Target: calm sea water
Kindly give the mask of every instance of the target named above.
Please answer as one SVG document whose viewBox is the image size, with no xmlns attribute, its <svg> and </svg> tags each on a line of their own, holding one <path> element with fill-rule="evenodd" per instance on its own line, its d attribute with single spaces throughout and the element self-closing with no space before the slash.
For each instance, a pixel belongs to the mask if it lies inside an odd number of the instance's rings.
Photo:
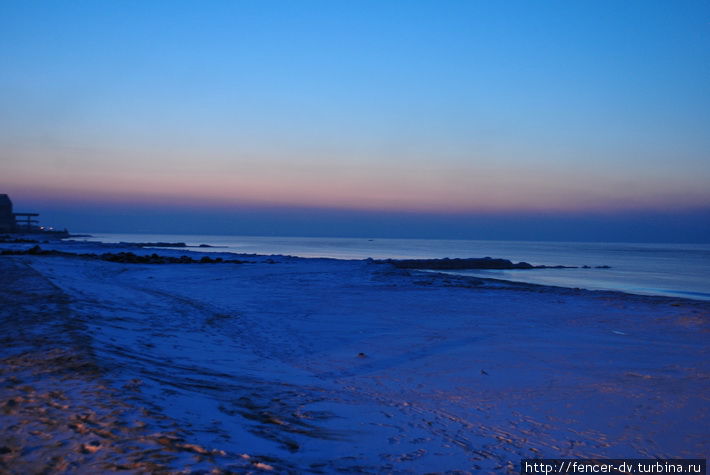
<svg viewBox="0 0 710 475">
<path fill-rule="evenodd" d="M 454 272 L 462 274 L 533 283 L 600 290 L 617 290 L 638 294 L 676 296 L 710 301 L 710 244 L 659 244 L 497 241 L 335 238 L 270 237 L 198 235 L 114 234 L 95 234 L 86 240 L 109 242 L 184 242 L 189 245 L 207 244 L 222 247 L 193 250 L 265 254 L 280 254 L 307 257 L 325 257 L 343 259 L 390 258 L 497 257 L 539 265 L 593 266 L 608 265 L 611 269 L 556 269 Z"/>
</svg>

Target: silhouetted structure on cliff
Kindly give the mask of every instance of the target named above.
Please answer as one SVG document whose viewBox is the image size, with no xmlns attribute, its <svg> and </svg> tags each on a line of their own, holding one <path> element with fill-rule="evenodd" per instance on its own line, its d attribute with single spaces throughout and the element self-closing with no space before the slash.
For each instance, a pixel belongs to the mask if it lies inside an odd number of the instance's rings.
<svg viewBox="0 0 710 475">
<path fill-rule="evenodd" d="M 7 194 L 0 194 L 0 232 L 5 233 L 37 233 L 48 232 L 39 226 L 36 218 L 40 215 L 37 213 L 17 213 L 13 212 L 13 206 L 12 202 Z"/>
<path fill-rule="evenodd" d="M 12 208 L 12 203 L 7 194 L 0 194 L 0 232 L 14 232 L 15 226 L 15 219 Z"/>
</svg>

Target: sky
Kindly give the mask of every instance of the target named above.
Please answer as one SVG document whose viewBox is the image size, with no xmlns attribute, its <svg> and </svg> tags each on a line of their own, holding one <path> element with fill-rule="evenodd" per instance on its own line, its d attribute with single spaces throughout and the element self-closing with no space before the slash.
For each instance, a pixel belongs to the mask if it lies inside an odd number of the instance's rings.
<svg viewBox="0 0 710 475">
<path fill-rule="evenodd" d="M 9 193 L 18 211 L 40 211 L 43 223 L 85 232 L 123 232 L 412 237 L 487 239 L 605 240 L 710 242 L 710 3 L 706 1 L 313 1 L 61 1 L 5 0 L 0 3 L 0 193 Z"/>
</svg>

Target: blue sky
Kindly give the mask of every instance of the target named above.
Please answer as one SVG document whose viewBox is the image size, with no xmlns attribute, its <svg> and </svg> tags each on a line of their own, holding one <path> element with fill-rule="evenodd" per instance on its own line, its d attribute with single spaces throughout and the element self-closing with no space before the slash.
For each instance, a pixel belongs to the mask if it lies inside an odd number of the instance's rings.
<svg viewBox="0 0 710 475">
<path fill-rule="evenodd" d="M 668 240 L 657 224 L 666 219 L 676 223 L 675 232 L 710 241 L 702 221 L 710 215 L 710 9 L 703 1 L 469 2 L 171 1 L 61 2 L 4 1 L 0 9 L 0 187 L 20 205 L 33 206 L 60 225 L 93 224 L 89 213 L 82 221 L 75 211 L 90 201 L 116 230 L 131 232 L 145 225 L 139 216 L 176 216 L 151 232 L 178 230 L 174 223 L 206 213 L 259 213 L 281 235 L 336 228 L 376 235 L 389 233 L 380 223 L 415 215 L 417 226 L 406 231 L 414 237 L 445 229 L 461 237 L 509 238 L 516 225 L 522 238 L 550 238 L 553 220 L 588 224 L 591 240 L 612 238 L 622 215 L 638 234 Z M 491 226 L 454 231 L 461 219 L 480 220 L 490 216 Z M 245 234 L 259 233 L 267 228 L 255 224 Z M 284 216 L 302 216 L 296 225 Z M 333 216 L 348 218 L 336 226 Z"/>
</svg>

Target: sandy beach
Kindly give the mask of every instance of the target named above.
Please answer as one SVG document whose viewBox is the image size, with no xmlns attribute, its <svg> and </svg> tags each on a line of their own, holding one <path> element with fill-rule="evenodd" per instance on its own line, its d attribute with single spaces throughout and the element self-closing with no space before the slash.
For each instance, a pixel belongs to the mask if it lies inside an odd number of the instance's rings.
<svg viewBox="0 0 710 475">
<path fill-rule="evenodd" d="M 308 259 L 278 256 L 237 256 L 241 263 L 126 263 L 64 255 L 0 255 L 2 331 L 0 471 L 11 473 L 128 471 L 136 473 L 210 471 L 217 473 L 260 471 L 330 473 L 337 471 L 390 472 L 517 473 L 521 457 L 561 458 L 706 458 L 710 450 L 708 415 L 709 376 L 708 339 L 710 303 L 698 301 L 539 286 L 407 270 L 363 260 Z M 55 243 L 43 247 L 76 253 L 126 251 L 117 245 Z M 132 253 L 199 256 L 186 250 L 129 249 Z M 3 244 L 3 249 L 27 250 L 32 244 Z"/>
<path fill-rule="evenodd" d="M 0 12 L 0 475 L 69 474 L 356 474 L 701 473 L 710 450 L 710 1 L 326 1 L 2 1 Z"/>
</svg>

